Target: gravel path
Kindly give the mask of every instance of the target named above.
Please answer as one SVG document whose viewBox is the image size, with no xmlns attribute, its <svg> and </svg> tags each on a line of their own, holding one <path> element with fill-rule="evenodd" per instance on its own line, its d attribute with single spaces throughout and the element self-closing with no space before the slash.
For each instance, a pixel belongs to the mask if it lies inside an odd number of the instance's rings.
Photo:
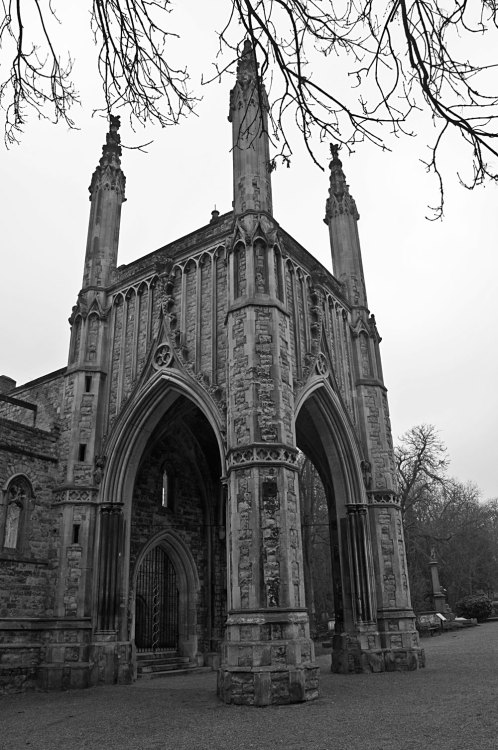
<svg viewBox="0 0 498 750">
<path fill-rule="evenodd" d="M 498 750 L 498 621 L 476 627 L 423 639 L 427 660 L 427 669 L 412 673 L 392 673 L 342 676 L 328 673 L 329 657 L 321 657 L 321 697 L 315 702 L 290 706 L 260 708 L 229 706 L 220 703 L 215 696 L 215 674 L 210 672 L 139 682 L 131 686 L 112 686 L 60 693 L 31 693 L 0 698 L 0 750 L 68 750 L 97 749 L 116 750 L 226 750 L 243 748 L 299 750 L 415 750 L 426 748 L 433 750 Z"/>
</svg>

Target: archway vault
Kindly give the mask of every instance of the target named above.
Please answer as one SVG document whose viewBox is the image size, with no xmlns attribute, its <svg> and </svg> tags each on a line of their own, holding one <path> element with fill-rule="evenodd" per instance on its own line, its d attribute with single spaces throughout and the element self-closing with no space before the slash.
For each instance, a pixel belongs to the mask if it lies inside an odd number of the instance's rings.
<svg viewBox="0 0 498 750">
<path fill-rule="evenodd" d="M 114 427 L 105 447 L 108 460 L 102 483 L 100 497 L 103 502 L 114 502 L 124 504 L 125 508 L 130 501 L 130 479 L 135 475 L 141 456 L 152 433 L 174 403 L 182 395 L 197 406 L 207 420 L 213 431 L 218 448 L 222 478 L 226 475 L 226 470 L 222 416 L 212 399 L 198 384 L 174 368 L 160 371 L 151 378 L 137 395 L 124 408 Z"/>
</svg>

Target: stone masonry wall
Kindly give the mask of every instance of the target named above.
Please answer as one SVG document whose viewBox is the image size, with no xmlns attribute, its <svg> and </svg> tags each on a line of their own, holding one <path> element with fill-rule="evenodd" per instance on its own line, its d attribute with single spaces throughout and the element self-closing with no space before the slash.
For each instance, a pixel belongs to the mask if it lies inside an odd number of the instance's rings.
<svg viewBox="0 0 498 750">
<path fill-rule="evenodd" d="M 6 488 L 12 476 L 23 475 L 28 479 L 32 489 L 32 495 L 28 500 L 21 519 L 20 542 L 16 550 L 3 547 L 5 515 L 5 505 L 3 499 L 0 510 L 0 618 L 13 617 L 40 617 L 53 615 L 56 569 L 59 544 L 58 536 L 59 522 L 59 511 L 52 507 L 53 498 L 52 491 L 56 480 L 57 462 L 56 456 L 57 436 L 0 419 L 0 488 Z"/>
<path fill-rule="evenodd" d="M 0 418 L 8 419 L 29 426 L 35 426 L 39 429 L 49 431 L 59 422 L 65 368 L 44 377 L 33 381 L 8 392 L 7 396 L 36 405 L 36 418 L 33 420 L 33 412 L 21 406 L 14 405 L 0 400 Z"/>
</svg>

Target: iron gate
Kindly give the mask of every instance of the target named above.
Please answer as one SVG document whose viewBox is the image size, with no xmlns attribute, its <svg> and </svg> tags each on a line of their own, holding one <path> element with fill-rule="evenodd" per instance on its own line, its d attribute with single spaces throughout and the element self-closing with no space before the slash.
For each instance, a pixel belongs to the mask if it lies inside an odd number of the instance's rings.
<svg viewBox="0 0 498 750">
<path fill-rule="evenodd" d="M 160 546 L 155 546 L 145 557 L 141 563 L 137 578 L 136 593 L 135 640 L 137 651 L 178 650 L 178 613 L 179 595 L 174 567 L 166 553 Z"/>
</svg>

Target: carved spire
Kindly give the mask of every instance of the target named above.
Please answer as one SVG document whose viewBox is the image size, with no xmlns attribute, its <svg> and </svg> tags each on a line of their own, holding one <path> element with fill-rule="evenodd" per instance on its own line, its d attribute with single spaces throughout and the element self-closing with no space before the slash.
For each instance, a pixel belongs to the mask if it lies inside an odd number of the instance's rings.
<svg viewBox="0 0 498 750">
<path fill-rule="evenodd" d="M 91 205 L 83 282 L 83 290 L 89 287 L 102 289 L 110 284 L 112 272 L 116 268 L 122 203 L 125 201 L 125 187 L 126 179 L 121 167 L 121 147 L 119 134 L 120 118 L 111 115 L 109 127 L 99 164 L 93 174 L 89 189 Z"/>
<path fill-rule="evenodd" d="M 122 201 L 126 200 L 125 195 L 125 189 L 126 179 L 124 174 L 121 169 L 121 156 L 122 152 L 120 136 L 118 132 L 120 125 L 120 117 L 111 115 L 110 118 L 109 131 L 106 136 L 106 142 L 102 149 L 102 156 L 96 169 L 93 174 L 89 189 L 91 201 L 94 193 L 102 184 L 107 183 L 108 188 L 119 191 L 122 197 Z"/>
<path fill-rule="evenodd" d="M 350 193 L 338 154 L 339 146 L 335 144 L 331 146 L 332 160 L 330 164 L 330 178 L 329 197 L 326 203 L 325 223 L 329 226 L 329 230 L 334 274 L 344 285 L 347 297 L 351 305 L 355 307 L 367 307 L 367 300 L 357 223 L 359 216 L 355 202 Z"/>
<path fill-rule="evenodd" d="M 340 214 L 349 214 L 354 217 L 356 221 L 360 219 L 355 202 L 350 193 L 342 167 L 342 163 L 338 156 L 339 148 L 338 144 L 332 144 L 331 147 L 332 160 L 329 165 L 330 167 L 330 180 L 329 197 L 326 203 L 325 223 L 329 224 L 330 218 Z"/>
<path fill-rule="evenodd" d="M 236 83 L 230 94 L 230 105 L 229 120 L 232 124 L 233 149 L 234 211 L 239 215 L 247 211 L 265 211 L 272 214 L 272 205 L 268 127 L 268 100 L 264 86 L 259 75 L 255 51 L 250 40 L 246 38 L 238 62 Z"/>
</svg>

